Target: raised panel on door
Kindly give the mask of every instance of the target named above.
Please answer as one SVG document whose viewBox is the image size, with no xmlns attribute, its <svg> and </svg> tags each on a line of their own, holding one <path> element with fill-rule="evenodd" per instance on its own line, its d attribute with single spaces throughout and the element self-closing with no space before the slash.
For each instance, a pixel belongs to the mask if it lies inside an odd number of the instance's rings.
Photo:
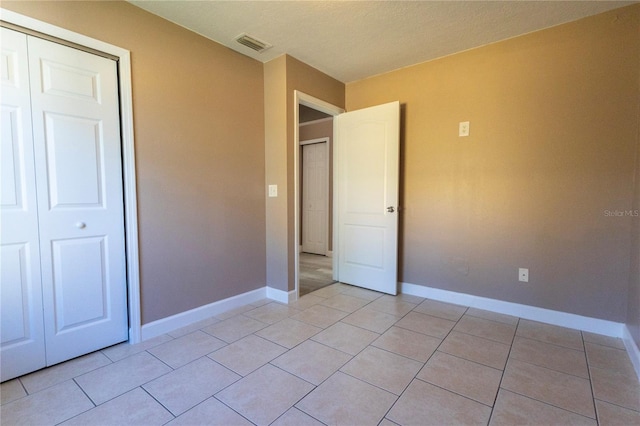
<svg viewBox="0 0 640 426">
<path fill-rule="evenodd" d="M 104 167 L 102 155 L 105 141 L 103 136 L 101 120 L 45 112 L 44 116 L 47 163 L 49 206 L 50 210 L 61 210 L 79 208 L 104 208 L 103 197 L 103 188 L 105 184 Z"/>
<path fill-rule="evenodd" d="M 1 88 L 0 191 L 0 315 L 1 331 L 0 354 L 0 377 L 4 381 L 45 366 L 44 328 L 43 324 L 37 205 L 32 134 L 26 35 L 2 27 L 1 32 Z"/>
<path fill-rule="evenodd" d="M 56 334 L 65 333 L 78 327 L 90 326 L 95 323 L 109 320 L 110 315 L 108 301 L 106 297 L 109 284 L 107 250 L 108 252 L 108 240 L 106 236 L 79 238 L 52 241 L 53 286 L 57 309 L 55 313 L 55 330 Z M 78 286 L 79 281 L 82 285 Z"/>
<path fill-rule="evenodd" d="M 399 102 L 387 104 L 342 114 L 336 118 L 337 173 L 338 205 L 338 277 L 339 281 L 391 294 L 397 294 L 397 245 L 398 219 L 397 215 L 398 199 L 399 123 Z"/>
<path fill-rule="evenodd" d="M 108 59 L 36 38 L 29 38 L 33 124 L 35 142 L 43 282 L 51 284 L 43 286 L 47 364 L 52 364 L 126 340 L 128 332 L 122 176 L 116 63 Z"/>
<path fill-rule="evenodd" d="M 302 154 L 303 187 L 302 196 L 303 200 L 302 221 L 303 252 L 322 255 L 326 255 L 328 240 L 328 163 L 326 142 L 302 145 Z"/>
<path fill-rule="evenodd" d="M 4 381 L 46 366 L 41 293 L 38 259 L 38 246 L 28 242 L 24 242 L 12 244 L 5 242 L 3 236 L 3 242 L 0 248 L 0 279 L 2 283 L 2 290 L 0 294 L 2 314 L 1 323 L 1 380 Z"/>
</svg>

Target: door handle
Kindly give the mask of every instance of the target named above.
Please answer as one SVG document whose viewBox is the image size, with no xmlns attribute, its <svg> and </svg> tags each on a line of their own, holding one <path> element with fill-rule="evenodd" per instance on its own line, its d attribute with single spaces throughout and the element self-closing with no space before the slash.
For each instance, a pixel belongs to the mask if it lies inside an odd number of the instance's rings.
<svg viewBox="0 0 640 426">
<path fill-rule="evenodd" d="M 78 222 L 74 225 L 79 229 L 84 229 L 86 227 L 86 223 L 82 222 Z"/>
<path fill-rule="evenodd" d="M 394 208 L 393 206 L 389 206 L 388 208 L 387 206 L 387 212 L 392 213 L 396 210 Z"/>
</svg>

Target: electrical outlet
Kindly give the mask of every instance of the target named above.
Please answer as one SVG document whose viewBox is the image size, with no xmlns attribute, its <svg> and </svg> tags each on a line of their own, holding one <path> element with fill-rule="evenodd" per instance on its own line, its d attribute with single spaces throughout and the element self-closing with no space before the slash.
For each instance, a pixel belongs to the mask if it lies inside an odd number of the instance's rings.
<svg viewBox="0 0 640 426">
<path fill-rule="evenodd" d="M 518 276 L 520 282 L 528 282 L 529 280 L 529 270 L 526 268 L 519 268 Z"/>
<path fill-rule="evenodd" d="M 277 197 L 278 193 L 278 189 L 277 185 L 269 185 L 268 188 L 268 196 L 271 197 Z"/>
<path fill-rule="evenodd" d="M 469 136 L 470 132 L 470 122 L 468 121 L 464 122 L 460 122 L 459 125 L 459 136 L 462 137 Z"/>
</svg>

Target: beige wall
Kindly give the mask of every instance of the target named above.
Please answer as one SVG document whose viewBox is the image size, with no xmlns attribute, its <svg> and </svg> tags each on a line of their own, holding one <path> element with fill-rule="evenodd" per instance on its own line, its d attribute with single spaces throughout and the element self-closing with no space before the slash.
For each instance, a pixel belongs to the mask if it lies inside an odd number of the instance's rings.
<svg viewBox="0 0 640 426">
<path fill-rule="evenodd" d="M 265 177 L 266 185 L 278 185 L 278 197 L 267 197 L 265 211 L 266 219 L 266 282 L 268 286 L 287 292 L 288 274 L 288 239 L 287 188 L 289 184 L 287 173 L 287 127 L 288 123 L 287 106 L 286 56 L 281 56 L 264 65 L 264 94 L 265 116 Z"/>
<path fill-rule="evenodd" d="M 131 50 L 139 222 L 142 322 L 146 323 L 257 288 L 265 286 L 264 152 L 263 65 L 124 2 L 3 2 L 2 7 Z"/>
<path fill-rule="evenodd" d="M 295 289 L 294 274 L 294 254 L 298 248 L 295 239 L 294 149 L 296 149 L 294 141 L 294 92 L 297 90 L 342 108 L 344 104 L 345 89 L 344 84 L 285 54 L 265 64 L 265 144 L 266 156 L 265 160 L 266 184 L 278 184 L 278 198 L 267 198 L 266 209 L 267 285 L 281 291 L 291 291 Z"/>
<path fill-rule="evenodd" d="M 346 85 L 347 110 L 353 110 L 398 99 L 403 106 L 402 220 L 400 281 L 552 309 L 619 322 L 626 320 L 630 264 L 631 218 L 607 216 L 606 211 L 622 211 L 632 209 L 634 162 L 638 133 L 640 46 L 640 5 L 629 7 Z M 457 134 L 460 121 L 470 121 L 471 136 L 460 139 Z M 530 283 L 517 282 L 518 267 L 530 268 Z"/>
</svg>

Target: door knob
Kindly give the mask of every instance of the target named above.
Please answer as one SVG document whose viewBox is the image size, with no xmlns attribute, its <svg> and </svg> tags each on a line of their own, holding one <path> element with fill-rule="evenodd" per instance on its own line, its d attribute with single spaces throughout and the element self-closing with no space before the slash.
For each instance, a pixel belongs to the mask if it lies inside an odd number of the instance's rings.
<svg viewBox="0 0 640 426">
<path fill-rule="evenodd" d="M 387 212 L 392 213 L 395 211 L 393 206 L 389 206 L 388 208 L 387 206 Z"/>
<path fill-rule="evenodd" d="M 74 225 L 79 229 L 84 229 L 86 227 L 86 223 L 82 222 L 78 222 Z"/>
</svg>

